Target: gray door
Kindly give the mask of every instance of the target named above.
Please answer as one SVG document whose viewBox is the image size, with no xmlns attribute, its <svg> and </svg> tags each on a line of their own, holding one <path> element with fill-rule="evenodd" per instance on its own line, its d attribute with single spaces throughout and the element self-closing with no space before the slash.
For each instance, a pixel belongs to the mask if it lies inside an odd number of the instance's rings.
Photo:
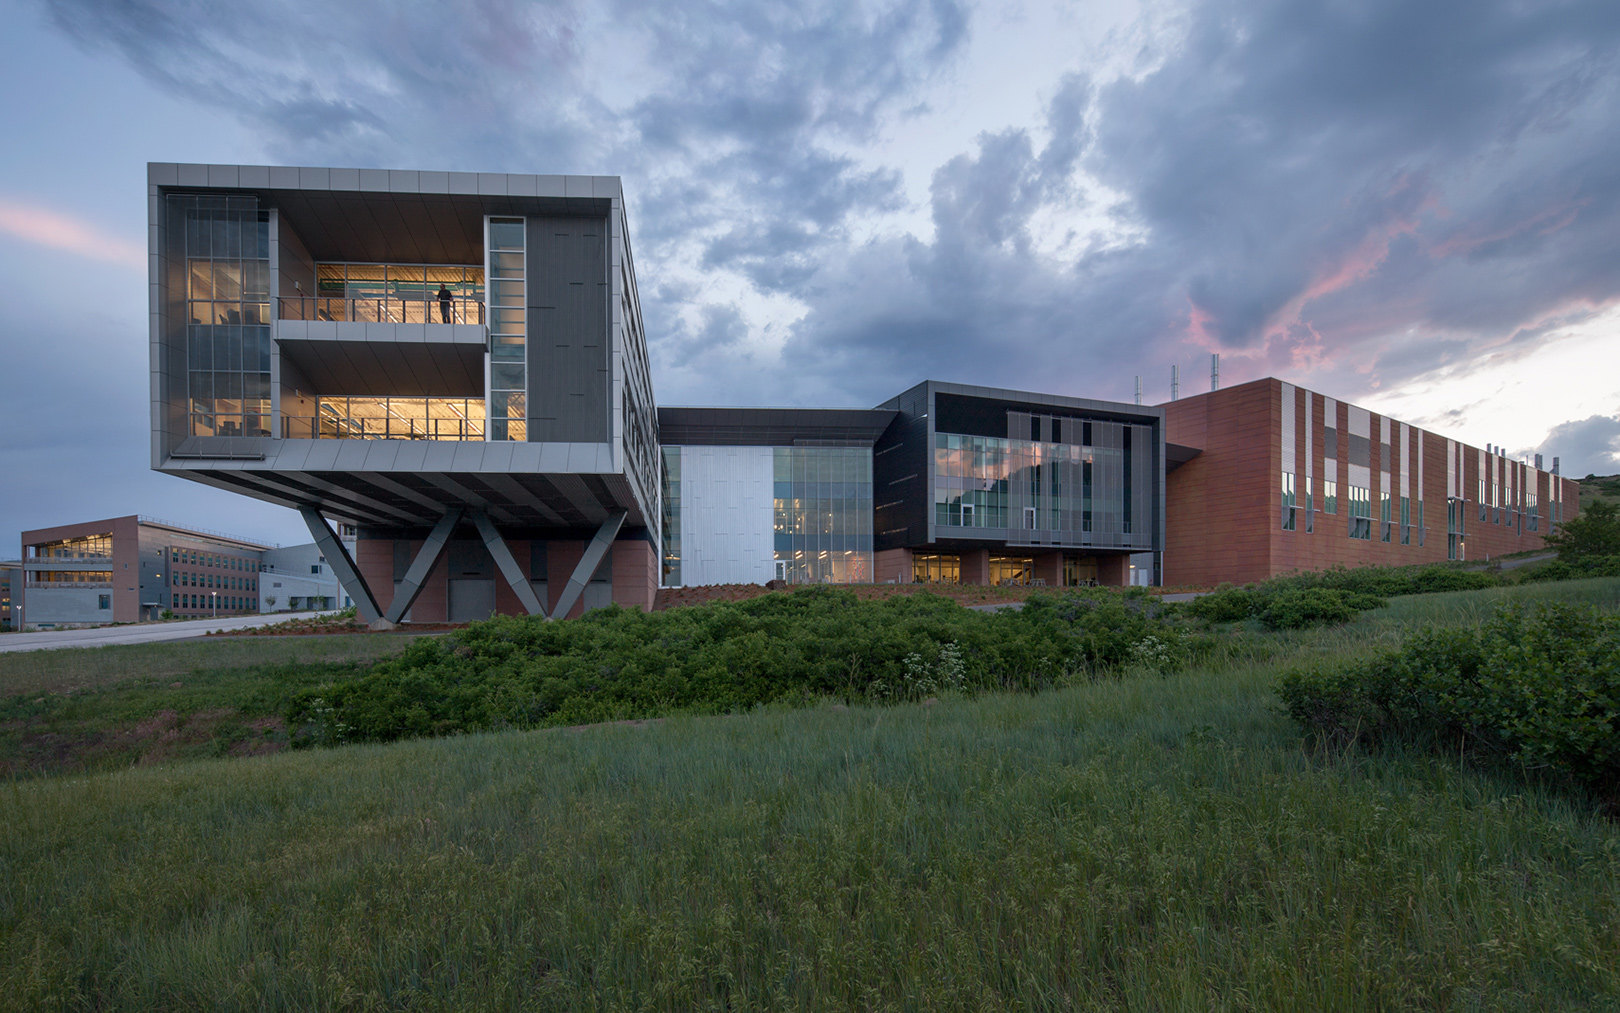
<svg viewBox="0 0 1620 1013">
<path fill-rule="evenodd" d="M 450 622 L 470 622 L 489 618 L 495 607 L 495 585 L 493 580 L 480 578 L 462 578 L 449 580 L 448 614 Z"/>
</svg>

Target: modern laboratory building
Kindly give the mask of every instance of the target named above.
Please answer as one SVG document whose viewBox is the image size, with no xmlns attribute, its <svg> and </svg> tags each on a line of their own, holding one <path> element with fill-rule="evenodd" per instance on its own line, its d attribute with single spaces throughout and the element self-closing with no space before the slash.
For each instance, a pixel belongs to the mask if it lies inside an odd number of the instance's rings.
<svg viewBox="0 0 1620 1013">
<path fill-rule="evenodd" d="M 946 581 L 1051 585 L 1211 582 L 1334 562 L 1376 561 L 1351 524 L 1348 547 L 1304 547 L 1284 535 L 1327 536 L 1326 511 L 1361 517 L 1361 490 L 1391 512 L 1397 486 L 1420 534 L 1386 555 L 1419 562 L 1445 547 L 1423 526 L 1478 473 L 1492 475 L 1491 502 L 1517 503 L 1516 535 L 1487 543 L 1532 548 L 1553 518 L 1523 498 L 1574 507 L 1570 484 L 1434 437 L 1409 454 L 1417 430 L 1272 380 L 1155 407 L 926 380 L 869 409 L 655 407 L 622 184 L 614 177 L 152 163 L 149 167 L 152 467 L 297 509 L 362 616 L 372 622 L 468 620 L 501 611 L 560 617 L 612 602 L 649 609 L 659 587 L 721 583 Z M 356 528 L 352 554 L 332 524 Z"/>
<path fill-rule="evenodd" d="M 622 195 L 618 178 L 154 163 L 149 168 L 152 466 L 161 471 L 296 508 L 367 621 L 474 618 L 499 610 L 565 616 L 607 600 L 649 608 L 658 584 L 660 461 L 649 371 Z M 348 554 L 330 523 L 357 526 L 356 552 Z"/>
</svg>

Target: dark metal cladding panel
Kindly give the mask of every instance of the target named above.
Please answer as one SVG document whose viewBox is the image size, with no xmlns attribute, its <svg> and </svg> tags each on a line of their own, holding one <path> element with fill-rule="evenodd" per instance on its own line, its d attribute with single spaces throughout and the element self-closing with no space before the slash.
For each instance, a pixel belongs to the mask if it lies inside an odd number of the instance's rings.
<svg viewBox="0 0 1620 1013">
<path fill-rule="evenodd" d="M 610 436 L 611 348 L 608 313 L 607 218 L 545 217 L 527 218 L 527 262 L 529 386 L 529 442 L 608 442 Z"/>
<path fill-rule="evenodd" d="M 928 385 L 920 384 L 878 407 L 900 413 L 875 443 L 873 462 L 874 547 L 877 551 L 926 544 L 930 541 L 929 517 L 933 508 L 930 478 L 933 454 L 929 432 Z"/>
</svg>

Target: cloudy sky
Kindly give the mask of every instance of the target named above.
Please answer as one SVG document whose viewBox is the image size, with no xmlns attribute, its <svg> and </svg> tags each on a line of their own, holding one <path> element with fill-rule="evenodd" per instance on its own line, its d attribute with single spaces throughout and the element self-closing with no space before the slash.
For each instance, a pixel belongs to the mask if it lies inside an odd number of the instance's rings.
<svg viewBox="0 0 1620 1013">
<path fill-rule="evenodd" d="M 148 471 L 143 179 L 147 160 L 619 174 L 624 180 L 659 403 L 870 405 L 925 377 L 1130 401 L 1139 374 L 1146 402 L 1167 400 L 1173 363 L 1187 393 L 1207 389 L 1210 352 L 1220 352 L 1223 385 L 1273 374 L 1473 443 L 1561 455 L 1567 474 L 1620 472 L 1620 5 L 1610 0 L 1386 0 L 1025 3 L 702 0 L 668 3 L 439 0 L 429 3 L 28 0 L 9 17 L 0 85 L 9 100 L 0 166 L 0 263 L 8 305 L 0 331 L 0 555 L 15 555 L 18 529 L 133 512 L 285 542 L 308 540 L 292 513 Z"/>
</svg>

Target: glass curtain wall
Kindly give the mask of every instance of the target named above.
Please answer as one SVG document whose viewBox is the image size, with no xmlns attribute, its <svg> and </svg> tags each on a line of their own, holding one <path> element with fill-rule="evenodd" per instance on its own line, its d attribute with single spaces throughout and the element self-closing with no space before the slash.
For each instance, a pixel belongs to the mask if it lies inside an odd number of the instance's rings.
<svg viewBox="0 0 1620 1013">
<path fill-rule="evenodd" d="M 175 194 L 167 199 L 184 220 L 184 272 L 186 293 L 189 432 L 195 436 L 269 436 L 271 416 L 270 384 L 269 243 L 268 213 L 259 210 L 255 198 Z"/>
<path fill-rule="evenodd" d="M 681 455 L 679 446 L 662 447 L 662 457 L 664 469 L 662 491 L 662 530 L 663 550 L 662 585 L 670 587 L 681 586 L 681 532 L 680 528 L 681 474 Z"/>
<path fill-rule="evenodd" d="M 956 555 L 918 553 L 912 556 L 914 582 L 934 582 L 955 584 L 960 582 L 960 557 Z"/>
<path fill-rule="evenodd" d="M 1132 470 L 1150 474 L 1136 463 L 1124 431 L 1148 429 L 1108 423 L 1085 423 L 1082 431 L 1089 436 L 1107 426 L 1114 439 L 1092 443 L 1061 443 L 936 433 L 934 510 L 936 525 L 1007 531 L 1008 541 L 1028 542 L 1038 533 L 1050 540 L 1089 544 L 1149 547 L 1152 535 L 1149 524 L 1133 523 L 1145 514 L 1148 501 L 1132 502 L 1140 484 Z M 1062 420 L 1080 428 L 1077 420 Z"/>
<path fill-rule="evenodd" d="M 775 561 L 785 565 L 785 578 L 792 583 L 838 583 L 869 582 L 872 578 L 873 553 L 872 454 L 868 447 L 795 447 L 775 447 L 773 462 Z"/>
<path fill-rule="evenodd" d="M 525 220 L 520 218 L 491 218 L 488 223 L 489 321 L 491 348 L 489 391 L 489 439 L 526 441 L 526 393 L 527 389 Z"/>
<path fill-rule="evenodd" d="M 483 323 L 483 270 L 482 266 L 378 264 L 368 263 L 324 263 L 317 265 L 317 294 L 312 297 L 280 299 L 280 315 L 282 319 L 416 323 L 451 323 L 474 324 Z M 441 301 L 440 291 L 449 291 L 449 302 Z"/>
<path fill-rule="evenodd" d="M 451 441 L 483 440 L 485 427 L 485 405 L 481 399 L 416 397 L 334 396 L 322 395 L 316 399 L 316 417 L 284 417 L 284 434 L 287 438 L 316 439 L 397 439 Z"/>
<path fill-rule="evenodd" d="M 112 534 L 106 533 L 26 546 L 25 555 L 28 559 L 48 559 L 87 560 L 111 559 L 112 553 Z"/>
</svg>

